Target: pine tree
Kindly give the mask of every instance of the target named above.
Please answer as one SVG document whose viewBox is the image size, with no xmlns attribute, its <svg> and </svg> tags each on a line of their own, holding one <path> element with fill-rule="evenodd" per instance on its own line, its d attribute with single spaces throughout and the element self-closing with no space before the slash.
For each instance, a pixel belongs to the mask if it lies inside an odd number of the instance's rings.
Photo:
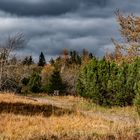
<svg viewBox="0 0 140 140">
<path fill-rule="evenodd" d="M 34 63 L 33 60 L 32 56 L 28 56 L 30 57 L 25 57 L 23 61 L 22 62 L 23 65 L 32 65 Z"/>
<path fill-rule="evenodd" d="M 46 63 L 46 61 L 43 53 L 42 51 L 39 57 L 39 59 L 38 66 L 39 66 L 43 67 Z"/>
<path fill-rule="evenodd" d="M 51 58 L 50 61 L 49 61 L 52 66 L 56 63 L 55 62 L 53 58 Z"/>
<path fill-rule="evenodd" d="M 74 64 L 81 65 L 82 62 L 81 57 L 78 53 L 78 51 L 77 53 L 74 49 L 74 51 L 70 51 L 70 57 L 69 62 L 70 64 Z"/>
<path fill-rule="evenodd" d="M 29 81 L 28 86 L 31 92 L 38 93 L 41 91 L 41 78 L 39 74 L 34 72 L 31 76 Z"/>
<path fill-rule="evenodd" d="M 107 106 L 112 106 L 116 105 L 119 106 L 123 106 L 132 105 L 134 97 L 137 93 L 137 102 L 139 102 L 139 93 L 138 89 L 137 84 L 140 80 L 140 71 L 139 73 L 140 67 L 139 61 L 131 64 L 126 63 L 126 62 L 119 66 L 114 62 L 109 62 L 104 59 L 101 60 L 93 59 L 92 58 L 91 62 L 86 65 L 85 66 L 80 72 L 77 82 L 77 87 L 76 85 L 77 93 L 78 93 L 83 97 L 92 99 L 95 103 L 100 105 Z"/>
<path fill-rule="evenodd" d="M 92 59 L 93 58 L 93 54 L 91 53 L 89 53 L 89 59 Z"/>
<path fill-rule="evenodd" d="M 61 78 L 59 70 L 55 69 L 53 72 L 53 74 L 51 75 L 48 87 L 49 92 L 48 90 L 49 93 L 53 93 L 55 90 L 59 90 L 61 94 L 64 90 L 64 85 Z"/>
<path fill-rule="evenodd" d="M 32 56 L 29 56 L 28 65 L 32 65 L 34 63 L 33 60 Z"/>
</svg>

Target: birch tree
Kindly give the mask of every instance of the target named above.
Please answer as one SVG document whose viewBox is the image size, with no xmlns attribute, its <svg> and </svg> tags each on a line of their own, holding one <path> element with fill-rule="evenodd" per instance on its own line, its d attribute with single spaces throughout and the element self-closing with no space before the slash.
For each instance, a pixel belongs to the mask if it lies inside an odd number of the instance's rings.
<svg viewBox="0 0 140 140">
<path fill-rule="evenodd" d="M 16 84 L 17 82 L 16 83 L 16 78 L 19 76 L 14 74 L 17 73 L 18 73 L 17 68 L 18 66 L 19 68 L 20 63 L 15 59 L 13 58 L 15 58 L 14 51 L 18 49 L 22 49 L 20 48 L 24 47 L 25 43 L 24 35 L 20 33 L 17 33 L 17 34 L 13 36 L 9 36 L 8 38 L 4 44 L 0 44 L 0 91 L 7 89 L 11 89 L 17 86 Z M 16 60 L 14 62 L 14 64 L 12 60 Z"/>
</svg>

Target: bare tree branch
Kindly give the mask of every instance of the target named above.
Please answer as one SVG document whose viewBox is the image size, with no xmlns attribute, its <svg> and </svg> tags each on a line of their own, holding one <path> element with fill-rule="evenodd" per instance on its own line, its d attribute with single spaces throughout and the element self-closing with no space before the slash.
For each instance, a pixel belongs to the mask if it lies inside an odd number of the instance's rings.
<svg viewBox="0 0 140 140">
<path fill-rule="evenodd" d="M 16 81 L 17 75 L 14 74 L 18 72 L 18 71 L 17 67 L 18 68 L 20 64 L 19 62 L 18 64 L 18 60 L 13 66 L 11 59 L 13 51 L 15 51 L 15 50 L 23 48 L 25 46 L 25 42 L 24 35 L 22 33 L 18 33 L 14 36 L 9 36 L 5 43 L 6 44 L 0 45 L 0 91 L 4 89 L 5 87 L 6 89 L 6 83 L 12 83 L 8 85 L 10 86 L 15 85 Z"/>
</svg>

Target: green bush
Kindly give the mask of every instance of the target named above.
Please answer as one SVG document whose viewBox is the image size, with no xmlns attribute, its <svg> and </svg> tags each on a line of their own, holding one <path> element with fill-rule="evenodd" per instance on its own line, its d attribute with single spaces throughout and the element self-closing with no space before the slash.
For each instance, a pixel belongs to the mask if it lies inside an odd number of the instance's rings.
<svg viewBox="0 0 140 140">
<path fill-rule="evenodd" d="M 28 84 L 29 90 L 32 92 L 37 93 L 41 92 L 41 78 L 39 74 L 34 72 L 31 76 Z"/>
<path fill-rule="evenodd" d="M 44 89 L 49 93 L 51 94 L 54 93 L 55 90 L 59 90 L 59 91 L 61 95 L 64 91 L 65 87 L 62 81 L 59 70 L 55 69 L 54 70 L 49 80 L 49 83 L 44 87 L 42 88 Z"/>
<path fill-rule="evenodd" d="M 129 64 L 125 63 L 120 66 L 113 62 L 108 62 L 104 59 L 100 60 L 94 58 L 91 62 L 84 67 L 80 72 L 79 77 L 76 84 L 76 88 L 79 95 L 83 97 L 92 99 L 95 103 L 100 105 L 107 106 L 113 106 L 115 105 L 120 106 L 124 106 L 131 105 L 135 96 L 137 92 L 137 84 L 140 79 L 140 75 L 139 73 L 140 67 L 140 63 L 138 59 L 136 60 L 131 64 Z"/>
</svg>

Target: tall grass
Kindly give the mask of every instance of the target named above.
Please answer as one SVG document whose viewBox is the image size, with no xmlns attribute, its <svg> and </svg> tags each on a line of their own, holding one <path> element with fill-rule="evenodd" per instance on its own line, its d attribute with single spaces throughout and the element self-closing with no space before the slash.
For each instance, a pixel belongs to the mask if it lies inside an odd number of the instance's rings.
<svg viewBox="0 0 140 140">
<path fill-rule="evenodd" d="M 20 109 L 16 106 L 17 108 L 13 109 L 14 107 L 7 106 L 0 114 L 0 140 L 52 140 L 84 140 L 112 140 L 116 139 L 121 140 L 140 140 L 140 120 L 136 113 L 135 108 L 133 107 L 117 108 L 119 107 L 109 108 L 105 108 L 98 106 L 96 106 L 89 101 L 85 100 L 81 98 L 69 96 L 65 97 L 49 97 L 47 96 L 43 98 L 51 101 L 55 104 L 60 104 L 68 109 L 68 107 L 76 111 L 74 112 L 76 113 L 64 114 L 60 116 L 51 113 L 48 118 L 44 116 L 39 113 L 35 114 L 25 113 L 25 108 L 30 108 L 39 107 L 40 109 L 48 105 L 44 103 L 38 102 L 34 99 L 25 97 L 8 94 L 0 94 L 0 104 L 4 103 L 12 105 L 22 104 L 24 109 Z M 16 110 L 17 109 L 17 113 L 15 114 L 12 113 L 12 110 Z M 38 112 L 35 108 L 34 111 Z M 10 109 L 10 111 L 6 111 Z M 32 108 L 30 111 L 32 112 Z"/>
<path fill-rule="evenodd" d="M 121 140 L 129 139 L 140 138 L 139 132 L 140 126 L 140 122 L 136 121 L 135 123 L 126 123 L 109 121 L 95 116 L 91 118 L 87 116 L 88 117 L 86 117 L 79 115 L 67 115 L 59 117 L 53 116 L 49 118 L 45 118 L 41 116 L 25 116 L 9 114 L 1 114 L 0 117 L 0 139 L 2 140 L 6 139 L 17 140 L 26 140 L 33 139 L 31 140 L 44 139 L 52 139 L 50 138 L 54 137 L 57 139 L 64 139 L 69 138 L 74 139 L 74 138 L 78 140 L 85 139 L 85 140 L 90 138 L 91 139 L 95 138 L 102 139 L 107 139 L 111 137 Z"/>
</svg>

